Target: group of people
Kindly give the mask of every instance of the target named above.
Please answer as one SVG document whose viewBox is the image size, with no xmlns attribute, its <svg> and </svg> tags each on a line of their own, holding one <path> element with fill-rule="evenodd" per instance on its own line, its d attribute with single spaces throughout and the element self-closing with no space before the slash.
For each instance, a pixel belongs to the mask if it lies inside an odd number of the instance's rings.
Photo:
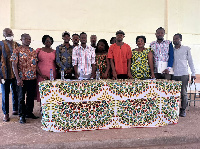
<svg viewBox="0 0 200 149">
<path fill-rule="evenodd" d="M 182 34 L 175 34 L 173 38 L 174 47 L 171 41 L 164 39 L 165 32 L 164 28 L 161 27 L 157 29 L 155 34 L 157 39 L 156 41 L 151 42 L 149 48 L 145 47 L 146 40 L 145 36 L 136 36 L 136 42 L 137 48 L 131 50 L 131 47 L 127 44 L 123 42 L 125 36 L 124 32 L 120 30 L 116 32 L 116 37 L 112 37 L 110 41 L 110 47 L 105 39 L 101 39 L 97 42 L 97 35 L 91 35 L 90 39 L 91 45 L 87 45 L 87 34 L 84 32 L 70 36 L 70 33 L 65 31 L 62 35 L 63 44 L 57 46 L 55 51 L 51 46 L 54 41 L 52 37 L 48 35 L 44 35 L 42 38 L 43 47 L 35 50 L 30 47 L 31 39 L 30 34 L 22 34 L 21 37 L 22 45 L 21 45 L 13 40 L 13 31 L 9 28 L 5 28 L 2 33 L 6 40 L 0 41 L 0 57 L 1 61 L 0 66 L 0 79 L 2 91 L 2 109 L 4 114 L 3 121 L 7 122 L 10 120 L 9 115 L 9 100 L 10 86 L 11 84 L 12 93 L 13 115 L 19 115 L 20 119 L 19 120 L 20 123 L 26 123 L 26 118 L 32 118 L 34 119 L 39 118 L 33 114 L 34 100 L 35 99 L 40 102 L 38 83 L 42 81 L 50 79 L 50 68 L 53 72 L 54 79 L 60 78 L 61 71 L 64 71 L 66 79 L 78 79 L 81 72 L 85 79 L 91 79 L 96 77 L 96 70 L 100 71 L 100 77 L 104 79 L 129 79 L 133 78 L 142 79 L 173 79 L 177 81 L 182 81 L 181 92 L 181 103 L 180 116 L 184 117 L 186 115 L 185 111 L 187 106 L 187 87 L 189 76 L 187 63 L 188 63 L 192 72 L 191 79 L 196 79 L 195 75 L 195 71 L 191 54 L 191 50 L 189 47 L 181 45 L 182 38 Z M 165 64 L 164 69 L 160 72 L 160 64 Z M 171 76 L 172 66 L 175 73 Z M 72 38 L 73 45 L 70 45 L 71 36 Z M 25 94 L 26 96 L 26 104 L 25 101 Z"/>
</svg>

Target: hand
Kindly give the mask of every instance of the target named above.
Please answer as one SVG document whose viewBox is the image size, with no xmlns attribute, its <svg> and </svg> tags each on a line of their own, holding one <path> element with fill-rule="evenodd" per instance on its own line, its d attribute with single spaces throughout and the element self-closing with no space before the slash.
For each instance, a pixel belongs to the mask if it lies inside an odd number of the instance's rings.
<svg viewBox="0 0 200 149">
<path fill-rule="evenodd" d="M 75 74 L 75 79 L 78 79 L 79 77 L 79 75 L 77 74 Z"/>
<path fill-rule="evenodd" d="M 0 84 L 2 84 L 2 80 L 1 82 L 2 77 L 0 75 Z"/>
<path fill-rule="evenodd" d="M 153 79 L 155 78 L 155 74 L 153 72 L 151 75 L 152 80 Z"/>
<path fill-rule="evenodd" d="M 196 76 L 191 76 L 191 80 L 192 84 L 193 82 L 196 78 Z"/>
<path fill-rule="evenodd" d="M 167 69 L 166 69 L 161 73 L 168 74 L 169 74 L 169 70 Z"/>
<path fill-rule="evenodd" d="M 108 77 L 108 73 L 106 72 L 102 74 L 102 77 L 105 79 L 109 78 Z"/>
<path fill-rule="evenodd" d="M 41 75 L 41 77 L 45 80 L 49 80 L 49 78 L 45 75 Z"/>
<path fill-rule="evenodd" d="M 117 76 L 116 72 L 113 72 L 113 80 L 117 79 Z"/>
<path fill-rule="evenodd" d="M 133 79 L 133 77 L 131 73 L 129 71 L 128 75 L 128 79 Z"/>
<path fill-rule="evenodd" d="M 67 74 L 72 74 L 72 69 L 69 69 L 64 72 Z"/>
<path fill-rule="evenodd" d="M 23 87 L 23 80 L 21 79 L 17 79 L 17 85 Z"/>
</svg>

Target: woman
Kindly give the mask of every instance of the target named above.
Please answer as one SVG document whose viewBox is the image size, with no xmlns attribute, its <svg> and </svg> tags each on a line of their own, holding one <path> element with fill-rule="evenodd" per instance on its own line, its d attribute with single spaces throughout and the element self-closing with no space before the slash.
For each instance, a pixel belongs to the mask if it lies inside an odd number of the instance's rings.
<svg viewBox="0 0 200 149">
<path fill-rule="evenodd" d="M 150 49 L 148 49 L 144 47 L 146 42 L 146 40 L 145 36 L 137 36 L 136 41 L 136 45 L 137 43 L 138 48 L 132 50 L 132 58 L 131 71 L 133 78 L 142 79 L 146 79 L 155 78 L 154 72 L 153 59 L 153 54 Z"/>
<path fill-rule="evenodd" d="M 107 79 L 110 75 L 109 71 L 110 69 L 110 63 L 108 59 L 107 60 L 107 55 L 109 47 L 107 41 L 104 39 L 100 39 L 97 44 L 97 47 L 95 51 L 96 55 L 96 65 L 98 70 L 99 68 L 100 74 L 100 78 L 102 78 Z"/>
<path fill-rule="evenodd" d="M 49 80 L 50 76 L 50 69 L 54 70 L 53 71 L 53 75 L 55 80 L 56 78 L 56 61 L 55 63 L 56 57 L 56 52 L 55 50 L 51 48 L 51 46 L 53 43 L 54 42 L 52 37 L 48 35 L 44 35 L 42 38 L 42 41 L 45 46 L 45 47 L 40 48 L 36 49 L 37 56 L 38 60 L 37 77 L 37 84 L 39 83 L 40 82 L 45 80 Z M 40 102 L 39 86 L 37 85 L 37 97 L 37 101 Z"/>
</svg>

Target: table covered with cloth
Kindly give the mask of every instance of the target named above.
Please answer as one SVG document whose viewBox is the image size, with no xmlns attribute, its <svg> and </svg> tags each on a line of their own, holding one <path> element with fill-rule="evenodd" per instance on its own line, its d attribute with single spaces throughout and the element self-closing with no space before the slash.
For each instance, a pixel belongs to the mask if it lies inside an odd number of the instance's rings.
<svg viewBox="0 0 200 149">
<path fill-rule="evenodd" d="M 130 79 L 128 80 L 105 80 L 63 81 L 59 80 L 51 81 L 43 81 L 39 83 L 39 88 L 41 100 L 42 114 L 42 129 L 47 131 L 60 132 L 72 131 L 91 130 L 99 129 L 120 128 L 143 127 L 154 127 L 163 126 L 169 124 L 175 124 L 178 122 L 179 114 L 179 106 L 181 86 L 181 82 L 164 80 L 134 80 Z"/>
</svg>

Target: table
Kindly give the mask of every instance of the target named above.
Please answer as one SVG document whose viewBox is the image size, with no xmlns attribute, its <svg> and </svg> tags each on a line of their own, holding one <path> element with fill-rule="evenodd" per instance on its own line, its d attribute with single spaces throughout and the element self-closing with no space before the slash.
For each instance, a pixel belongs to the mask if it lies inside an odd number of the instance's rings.
<svg viewBox="0 0 200 149">
<path fill-rule="evenodd" d="M 59 80 L 51 81 L 44 81 L 39 83 L 39 87 L 41 100 L 41 104 L 43 116 L 41 121 L 43 130 L 57 132 L 77 131 L 88 130 L 116 128 L 146 127 L 157 127 L 169 124 L 175 124 L 178 122 L 179 114 L 179 106 L 181 86 L 181 82 L 164 80 L 134 80 L 131 79 L 127 80 L 105 80 L 63 81 Z"/>
</svg>

